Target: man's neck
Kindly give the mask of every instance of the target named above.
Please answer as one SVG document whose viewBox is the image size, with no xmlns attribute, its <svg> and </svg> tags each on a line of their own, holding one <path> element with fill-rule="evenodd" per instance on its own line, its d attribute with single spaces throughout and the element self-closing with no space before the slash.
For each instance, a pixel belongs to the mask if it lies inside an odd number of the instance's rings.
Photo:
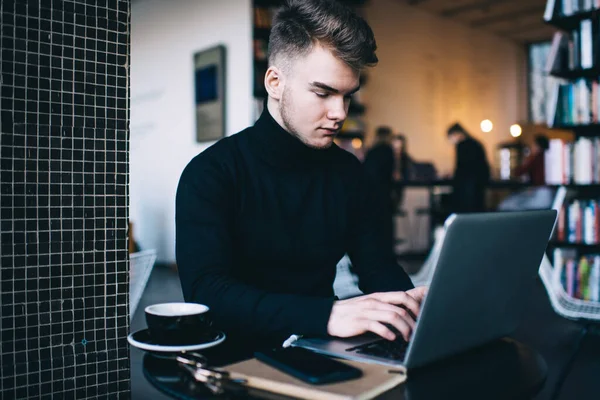
<svg viewBox="0 0 600 400">
<path fill-rule="evenodd" d="M 285 131 L 289 133 L 289 132 L 286 128 L 284 123 L 283 122 L 277 101 L 269 97 L 267 101 L 267 109 L 270 114 L 280 127 L 282 127 Z"/>
</svg>

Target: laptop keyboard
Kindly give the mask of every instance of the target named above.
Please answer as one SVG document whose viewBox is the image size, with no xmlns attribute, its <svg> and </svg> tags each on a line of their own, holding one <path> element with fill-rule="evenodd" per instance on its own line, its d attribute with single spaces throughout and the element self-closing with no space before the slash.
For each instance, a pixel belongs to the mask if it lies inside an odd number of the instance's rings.
<svg viewBox="0 0 600 400">
<path fill-rule="evenodd" d="M 383 339 L 347 349 L 345 351 L 353 351 L 359 354 L 361 354 L 395 360 L 403 360 L 405 356 L 408 345 L 408 342 L 401 340 L 390 341 Z"/>
</svg>

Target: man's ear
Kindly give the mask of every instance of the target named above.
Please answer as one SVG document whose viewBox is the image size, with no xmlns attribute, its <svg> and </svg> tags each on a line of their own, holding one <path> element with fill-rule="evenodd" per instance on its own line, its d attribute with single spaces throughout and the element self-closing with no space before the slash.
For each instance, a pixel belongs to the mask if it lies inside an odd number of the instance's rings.
<svg viewBox="0 0 600 400">
<path fill-rule="evenodd" d="M 269 97 L 280 100 L 284 87 L 284 78 L 281 72 L 281 70 L 274 66 L 270 66 L 266 72 L 264 81 L 265 87 Z"/>
</svg>

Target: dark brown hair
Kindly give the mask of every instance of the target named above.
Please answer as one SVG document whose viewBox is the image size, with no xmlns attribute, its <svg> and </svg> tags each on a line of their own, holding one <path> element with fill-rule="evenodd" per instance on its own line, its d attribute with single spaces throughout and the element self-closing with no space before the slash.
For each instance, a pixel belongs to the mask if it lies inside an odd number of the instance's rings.
<svg viewBox="0 0 600 400">
<path fill-rule="evenodd" d="M 379 126 L 376 130 L 376 135 L 379 137 L 390 137 L 392 134 L 392 129 L 388 126 Z"/>
<path fill-rule="evenodd" d="M 463 126 L 459 123 L 455 123 L 449 127 L 447 131 L 448 136 L 454 133 L 461 133 L 468 137 L 470 136 L 469 134 Z"/>
<path fill-rule="evenodd" d="M 549 147 L 549 141 L 548 137 L 543 134 L 537 134 L 534 136 L 534 140 L 537 145 L 543 150 L 547 150 Z"/>
<path fill-rule="evenodd" d="M 268 50 L 270 66 L 274 63 L 275 59 L 282 55 L 291 59 L 308 54 L 317 43 L 325 48 L 329 49 L 337 57 L 353 69 L 358 71 L 367 66 L 374 66 L 378 61 L 375 51 L 377 47 L 373 33 L 366 21 L 357 15 L 350 9 L 334 0 L 287 0 L 274 17 L 272 29 L 270 34 Z"/>
</svg>

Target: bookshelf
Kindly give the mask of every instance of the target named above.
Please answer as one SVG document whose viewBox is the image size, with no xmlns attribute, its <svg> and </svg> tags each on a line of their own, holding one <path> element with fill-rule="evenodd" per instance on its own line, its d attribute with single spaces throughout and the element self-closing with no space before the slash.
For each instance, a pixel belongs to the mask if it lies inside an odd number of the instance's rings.
<svg viewBox="0 0 600 400">
<path fill-rule="evenodd" d="M 547 23 L 557 28 L 546 67 L 550 75 L 556 78 L 551 105 L 554 109 L 548 122 L 549 127 L 572 130 L 576 141 L 570 144 L 551 139 L 550 148 L 546 154 L 547 183 L 562 186 L 559 190 L 553 207 L 560 212 L 553 238 L 549 243 L 548 251 L 551 260 L 545 257 L 540 270 L 540 275 L 549 295 L 553 307 L 558 314 L 568 318 L 600 322 L 600 83 L 600 0 L 573 1 L 569 0 L 548 0 L 544 17 Z"/>
<path fill-rule="evenodd" d="M 261 107 L 262 101 L 266 98 L 267 94 L 264 87 L 264 76 L 268 67 L 267 53 L 268 47 L 268 43 L 273 16 L 281 2 L 270 0 L 255 0 L 253 4 L 253 66 L 254 70 L 253 77 L 253 95 Z M 261 109 L 255 116 L 257 119 L 263 109 Z"/>
<path fill-rule="evenodd" d="M 586 191 L 598 191 L 599 194 L 600 192 L 600 184 L 568 184 L 560 185 L 554 184 L 549 184 L 545 186 L 556 188 L 560 187 L 564 187 L 569 190 Z"/>
<path fill-rule="evenodd" d="M 600 252 L 600 243 L 596 244 L 591 244 L 575 242 L 564 241 L 554 240 L 549 241 L 549 246 L 553 248 L 559 247 L 566 248 L 571 248 L 578 249 L 584 251 L 596 251 Z"/>
<path fill-rule="evenodd" d="M 252 28 L 253 36 L 253 85 L 254 107 L 254 118 L 258 119 L 263 110 L 264 102 L 267 97 L 267 93 L 264 86 L 264 77 L 268 67 L 267 55 L 269 38 L 271 30 L 272 20 L 278 8 L 284 2 L 281 0 L 253 0 L 253 24 Z M 366 108 L 360 98 L 360 91 L 352 97 L 346 121 L 341 131 L 335 139 L 337 145 L 353 154 L 362 160 L 365 152 L 365 124 L 363 118 Z M 353 8 L 363 4 L 365 0 L 345 0 L 341 2 Z M 366 75 L 361 75 L 361 87 L 366 81 Z"/>
<path fill-rule="evenodd" d="M 575 13 L 567 16 L 559 16 L 545 22 L 556 28 L 567 32 L 571 31 L 579 26 L 581 21 L 584 20 L 598 18 L 600 15 L 600 10 L 596 9 L 592 9 Z"/>
<path fill-rule="evenodd" d="M 555 77 L 570 81 L 578 80 L 578 78 L 591 79 L 597 79 L 600 75 L 600 69 L 596 68 L 576 68 L 572 70 L 553 71 L 552 74 Z"/>
<path fill-rule="evenodd" d="M 547 0 L 546 8 L 544 16 L 546 23 L 558 29 L 553 38 L 546 66 L 546 70 L 550 76 L 557 78 L 552 84 L 550 91 L 548 110 L 548 126 L 571 128 L 579 135 L 593 135 L 597 136 L 600 131 L 600 88 L 599 84 L 600 70 L 600 50 L 599 46 L 600 18 L 600 0 Z"/>
</svg>

